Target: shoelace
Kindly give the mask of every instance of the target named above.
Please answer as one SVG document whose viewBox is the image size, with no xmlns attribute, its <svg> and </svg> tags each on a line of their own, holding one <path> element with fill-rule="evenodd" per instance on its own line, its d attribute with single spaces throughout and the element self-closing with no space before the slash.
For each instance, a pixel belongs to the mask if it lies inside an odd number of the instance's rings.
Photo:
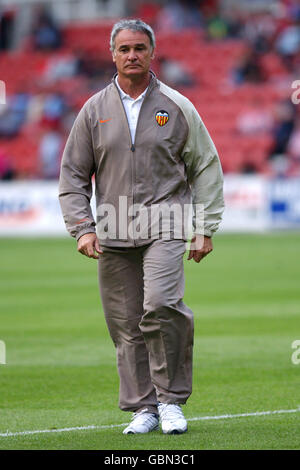
<svg viewBox="0 0 300 470">
<path fill-rule="evenodd" d="M 142 424 L 145 424 L 149 422 L 150 420 L 152 423 L 153 419 L 156 419 L 156 415 L 154 413 L 150 413 L 146 410 L 142 410 L 141 412 L 135 412 L 133 415 L 131 422 L 135 421 L 139 425 L 141 421 Z M 146 417 L 146 421 L 144 415 L 146 412 L 149 416 Z"/>
<path fill-rule="evenodd" d="M 185 418 L 179 405 L 173 404 L 168 404 L 170 405 L 164 404 L 160 404 L 159 406 L 159 410 L 161 418 L 163 419 L 165 418 L 171 421 L 175 421 L 180 418 Z"/>
</svg>

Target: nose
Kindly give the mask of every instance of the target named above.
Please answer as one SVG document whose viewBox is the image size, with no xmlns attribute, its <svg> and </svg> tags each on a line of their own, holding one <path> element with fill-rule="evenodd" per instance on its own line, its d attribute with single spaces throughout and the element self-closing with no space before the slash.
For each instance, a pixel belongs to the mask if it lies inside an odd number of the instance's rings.
<svg viewBox="0 0 300 470">
<path fill-rule="evenodd" d="M 136 60 L 136 54 L 134 49 L 130 49 L 128 56 L 128 60 L 132 61 Z"/>
</svg>

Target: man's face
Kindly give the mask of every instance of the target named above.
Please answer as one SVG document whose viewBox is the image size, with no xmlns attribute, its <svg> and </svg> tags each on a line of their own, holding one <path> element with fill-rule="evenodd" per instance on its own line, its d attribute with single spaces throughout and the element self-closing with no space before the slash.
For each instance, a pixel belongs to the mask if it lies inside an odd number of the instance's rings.
<svg viewBox="0 0 300 470">
<path fill-rule="evenodd" d="M 124 77 L 130 77 L 147 74 L 150 68 L 150 63 L 154 56 L 154 52 L 151 47 L 149 38 L 147 34 L 141 32 L 128 30 L 122 30 L 117 35 L 115 39 L 115 49 L 113 53 L 113 61 L 115 62 L 118 74 Z"/>
</svg>

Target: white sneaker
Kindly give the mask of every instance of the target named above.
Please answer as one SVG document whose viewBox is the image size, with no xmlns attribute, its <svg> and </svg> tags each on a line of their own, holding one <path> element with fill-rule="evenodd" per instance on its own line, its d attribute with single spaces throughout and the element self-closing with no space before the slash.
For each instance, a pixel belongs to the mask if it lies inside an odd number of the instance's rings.
<svg viewBox="0 0 300 470">
<path fill-rule="evenodd" d="M 180 405 L 174 404 L 165 404 L 159 403 L 158 406 L 159 415 L 161 420 L 162 428 L 163 433 L 168 434 L 179 434 L 183 433 L 187 431 L 187 422 L 185 418 L 181 409 Z"/>
<path fill-rule="evenodd" d="M 124 429 L 123 434 L 128 434 L 147 433 L 159 429 L 159 422 L 158 415 L 153 413 L 149 413 L 147 409 L 145 409 L 140 412 L 134 413 L 131 423 Z"/>
</svg>

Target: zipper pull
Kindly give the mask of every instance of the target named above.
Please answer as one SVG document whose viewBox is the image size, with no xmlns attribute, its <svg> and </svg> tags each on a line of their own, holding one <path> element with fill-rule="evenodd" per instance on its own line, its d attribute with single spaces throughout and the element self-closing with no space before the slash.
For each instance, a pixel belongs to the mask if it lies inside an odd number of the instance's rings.
<svg viewBox="0 0 300 470">
<path fill-rule="evenodd" d="M 132 143 L 131 150 L 133 153 L 135 151 L 135 147 Z"/>
</svg>

